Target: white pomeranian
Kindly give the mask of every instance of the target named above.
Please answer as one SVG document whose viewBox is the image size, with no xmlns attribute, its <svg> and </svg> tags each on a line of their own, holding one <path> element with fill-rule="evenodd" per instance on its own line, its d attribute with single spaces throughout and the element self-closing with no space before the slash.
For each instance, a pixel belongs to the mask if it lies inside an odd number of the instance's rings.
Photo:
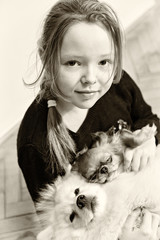
<svg viewBox="0 0 160 240">
<path fill-rule="evenodd" d="M 42 218 L 46 224 L 46 228 L 38 234 L 37 239 L 40 240 L 87 240 L 117 240 L 121 233 L 121 230 L 130 212 L 138 207 L 144 206 L 151 211 L 160 214 L 160 181 L 158 181 L 160 174 L 160 147 L 157 147 L 155 159 L 153 163 L 137 173 L 122 173 L 113 181 L 103 184 L 93 183 L 89 183 L 78 172 L 68 172 L 63 178 L 59 177 L 55 183 L 47 186 L 46 190 L 42 191 L 40 200 L 36 207 L 41 213 Z"/>
<path fill-rule="evenodd" d="M 107 200 L 106 199 L 106 194 L 102 187 L 98 184 L 91 184 L 87 183 L 85 179 L 76 173 L 67 173 L 62 179 L 60 176 L 54 185 L 48 185 L 48 188 L 44 191 L 42 193 L 40 202 L 37 205 L 37 210 L 42 211 L 41 213 L 42 219 L 44 219 L 47 225 L 50 225 L 50 227 L 41 232 L 37 238 L 38 239 L 47 239 L 45 240 L 54 239 L 58 240 L 87 239 L 93 239 L 94 234 L 91 233 L 102 218 L 104 214 L 106 207 Z"/>
</svg>

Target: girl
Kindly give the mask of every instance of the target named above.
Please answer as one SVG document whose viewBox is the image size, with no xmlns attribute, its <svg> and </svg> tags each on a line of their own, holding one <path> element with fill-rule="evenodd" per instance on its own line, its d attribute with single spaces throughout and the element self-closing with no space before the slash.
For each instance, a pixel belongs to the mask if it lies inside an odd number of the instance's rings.
<svg viewBox="0 0 160 240">
<path fill-rule="evenodd" d="M 19 130 L 17 143 L 18 155 L 18 161 L 23 173 L 29 191 L 33 200 L 36 201 L 38 197 L 38 191 L 47 183 L 53 182 L 58 175 L 63 175 L 68 164 L 72 162 L 77 151 L 81 150 L 85 145 L 90 146 L 92 139 L 90 134 L 99 131 L 106 131 L 113 125 L 117 127 L 117 120 L 122 119 L 130 125 L 132 130 L 136 130 L 148 124 L 155 123 L 158 129 L 156 140 L 157 144 L 159 140 L 159 120 L 156 115 L 152 113 L 150 106 L 146 104 L 139 89 L 127 73 L 122 70 L 122 35 L 117 17 L 113 10 L 107 5 L 96 0 L 61 0 L 51 9 L 45 20 L 41 39 L 39 41 L 39 52 L 43 66 L 42 71 L 38 79 L 41 79 L 41 89 L 37 97 L 28 109 L 23 119 Z M 155 139 L 152 139 L 145 144 L 132 151 L 127 150 L 124 155 L 127 166 L 131 165 L 133 170 L 139 170 L 147 164 L 151 159 L 155 149 Z"/>
</svg>

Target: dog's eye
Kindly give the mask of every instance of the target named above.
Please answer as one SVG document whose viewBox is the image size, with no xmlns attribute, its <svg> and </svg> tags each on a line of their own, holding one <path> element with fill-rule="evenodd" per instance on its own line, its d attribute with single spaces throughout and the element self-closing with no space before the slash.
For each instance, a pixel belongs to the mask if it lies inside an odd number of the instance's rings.
<svg viewBox="0 0 160 240">
<path fill-rule="evenodd" d="M 108 173 L 108 168 L 106 166 L 102 166 L 100 170 L 101 175 L 102 174 L 104 174 Z"/>
<path fill-rule="evenodd" d="M 90 176 L 89 181 L 93 181 L 96 180 L 97 176 L 95 172 L 94 174 Z"/>
<path fill-rule="evenodd" d="M 70 216 L 70 218 L 69 218 L 72 223 L 75 217 L 76 213 L 73 211 Z"/>
<path fill-rule="evenodd" d="M 77 189 L 76 188 L 74 192 L 76 196 L 79 194 L 79 188 L 78 188 Z"/>
<path fill-rule="evenodd" d="M 112 157 L 110 156 L 106 161 L 107 163 L 111 163 L 112 161 Z"/>
</svg>

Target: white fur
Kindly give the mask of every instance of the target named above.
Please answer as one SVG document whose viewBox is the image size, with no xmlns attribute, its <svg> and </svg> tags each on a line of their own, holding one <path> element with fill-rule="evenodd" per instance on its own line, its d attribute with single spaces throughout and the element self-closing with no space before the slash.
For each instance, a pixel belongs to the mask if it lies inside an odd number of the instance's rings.
<svg viewBox="0 0 160 240">
<path fill-rule="evenodd" d="M 48 228 L 43 231 L 38 235 L 37 239 L 40 240 L 44 239 L 45 234 L 45 240 L 53 239 L 60 240 L 93 239 L 95 238 L 91 237 L 91 233 L 95 228 L 98 225 L 99 221 L 104 213 L 106 208 L 106 193 L 99 184 L 93 183 L 92 184 L 88 183 L 79 175 L 74 173 L 71 173 L 61 179 L 60 177 L 57 181 L 54 186 L 49 186 L 42 194 L 41 200 L 37 206 L 37 210 L 44 210 L 44 214 L 42 214 L 42 219 L 45 219 L 47 225 L 53 226 L 52 228 Z M 91 199 L 96 197 L 96 206 L 94 214 L 89 208 L 79 209 L 76 203 L 77 197 L 82 194 L 86 196 Z M 72 223 L 69 218 L 72 211 L 75 211 L 78 215 Z M 76 196 L 74 192 L 78 188 L 80 189 L 80 193 Z M 52 238 L 48 238 L 50 237 L 52 231 Z M 93 232 L 92 236 L 94 236 Z"/>
<path fill-rule="evenodd" d="M 52 239 L 57 240 L 74 240 L 78 239 L 85 240 L 117 240 L 117 239 L 121 232 L 122 227 L 128 216 L 133 209 L 142 206 L 144 206 L 153 212 L 160 214 L 160 180 L 159 182 L 160 174 L 160 146 L 157 147 L 156 156 L 153 163 L 137 173 L 122 173 L 118 178 L 111 182 L 100 185 L 93 183 L 87 183 L 79 176 L 75 174 L 68 174 L 63 180 L 59 179 L 54 187 L 51 187 L 49 191 L 52 191 L 52 196 L 54 196 L 53 204 L 47 207 L 48 203 L 45 199 L 43 202 L 43 195 L 41 201 L 38 206 L 39 209 L 44 209 L 46 213 L 45 217 L 48 221 L 49 229 L 53 238 L 38 238 L 38 240 L 48 240 Z M 98 204 L 94 215 L 89 209 L 78 209 L 76 202 L 76 197 L 73 190 L 80 187 L 81 194 L 92 196 L 96 196 Z M 69 216 L 72 210 L 76 210 L 80 217 L 76 221 L 72 223 L 69 220 Z M 46 193 L 44 193 L 45 197 Z"/>
</svg>

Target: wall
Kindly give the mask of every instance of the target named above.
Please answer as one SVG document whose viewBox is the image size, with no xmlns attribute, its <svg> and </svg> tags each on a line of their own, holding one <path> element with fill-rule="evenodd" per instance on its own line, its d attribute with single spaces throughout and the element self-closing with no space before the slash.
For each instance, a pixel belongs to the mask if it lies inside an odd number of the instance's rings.
<svg viewBox="0 0 160 240">
<path fill-rule="evenodd" d="M 157 3 L 131 25 L 126 31 L 126 67 L 142 90 L 145 99 L 152 107 L 154 112 L 160 116 L 160 30 L 159 32 L 160 26 L 160 1 L 157 1 Z"/>
<path fill-rule="evenodd" d="M 14 1 L 6 0 L 0 0 L 0 36 L 1 34 L 0 43 L 1 41 L 0 48 L 0 80 L 1 84 L 0 91 L 0 138 L 19 121 L 22 117 L 26 109 L 29 105 L 33 99 L 35 95 L 37 90 L 33 89 L 28 89 L 23 85 L 22 78 L 25 74 L 28 64 L 29 59 L 32 58 L 32 62 L 35 62 L 36 52 L 36 42 L 39 36 L 43 18 L 46 14 L 51 5 L 56 1 L 54 0 L 33 0 L 12 0 Z"/>
</svg>

